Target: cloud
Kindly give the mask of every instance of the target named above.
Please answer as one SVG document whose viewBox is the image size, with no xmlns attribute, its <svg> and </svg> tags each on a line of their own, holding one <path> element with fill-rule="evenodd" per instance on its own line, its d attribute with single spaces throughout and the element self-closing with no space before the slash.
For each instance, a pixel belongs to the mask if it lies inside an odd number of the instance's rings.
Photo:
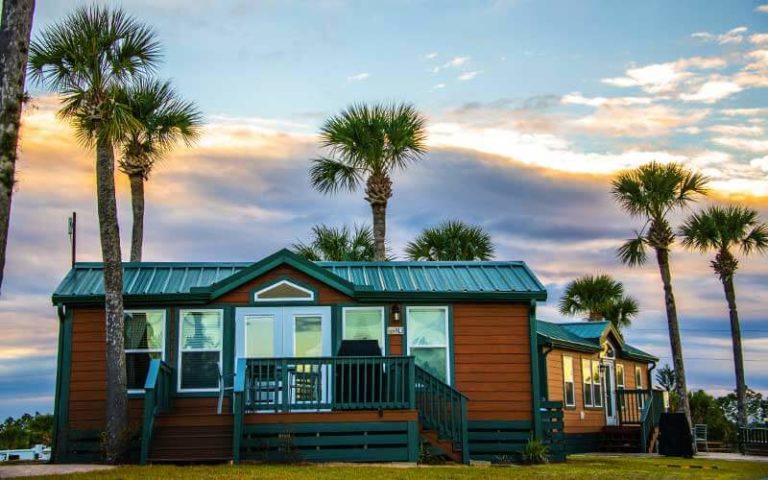
<svg viewBox="0 0 768 480">
<path fill-rule="evenodd" d="M 768 33 L 761 33 L 757 34 L 754 34 L 749 37 L 749 41 L 754 44 L 763 44 L 768 43 Z"/>
<path fill-rule="evenodd" d="M 755 8 L 756 13 L 757 12 L 764 13 L 768 13 L 768 4 L 764 4 Z"/>
<path fill-rule="evenodd" d="M 708 110 L 692 110 L 680 111 L 665 105 L 635 106 L 605 105 L 598 108 L 596 113 L 569 121 L 569 124 L 582 131 L 614 136 L 624 136 L 645 137 L 665 135 L 672 133 L 674 129 L 698 123 L 708 114 Z"/>
<path fill-rule="evenodd" d="M 708 131 L 722 135 L 733 136 L 759 136 L 764 133 L 764 129 L 762 127 L 751 125 L 714 125 L 707 128 Z"/>
<path fill-rule="evenodd" d="M 768 115 L 768 108 L 733 108 L 729 109 L 725 109 L 719 110 L 719 113 L 729 117 L 740 116 L 754 117 L 759 116 Z"/>
<path fill-rule="evenodd" d="M 370 74 L 366 72 L 363 72 L 347 77 L 347 82 L 355 82 L 367 80 L 369 77 L 370 79 Z"/>
<path fill-rule="evenodd" d="M 756 153 L 768 152 L 768 140 L 747 139 L 739 137 L 716 137 L 711 140 L 717 144 L 728 147 L 733 149 Z"/>
<path fill-rule="evenodd" d="M 648 104 L 652 103 L 653 99 L 649 97 L 593 97 L 589 98 L 584 96 L 579 92 L 572 92 L 572 93 L 565 95 L 561 98 L 561 102 L 565 104 L 582 105 L 594 107 L 607 106 L 624 106 Z"/>
<path fill-rule="evenodd" d="M 714 103 L 741 91 L 742 87 L 733 82 L 727 81 L 708 81 L 700 86 L 698 90 L 694 93 L 689 94 L 683 93 L 679 95 L 680 99 L 687 102 L 691 102 Z"/>
<path fill-rule="evenodd" d="M 442 83 L 438 83 L 432 87 L 432 90 L 436 90 L 443 89 L 446 87 L 446 84 Z"/>
<path fill-rule="evenodd" d="M 482 71 L 468 71 L 470 72 L 465 72 L 459 75 L 457 78 L 460 81 L 466 81 L 474 79 L 476 76 L 482 73 Z"/>
<path fill-rule="evenodd" d="M 697 32 L 692 34 L 691 37 L 707 41 L 716 41 L 719 45 L 734 44 L 740 44 L 744 39 L 744 33 L 747 32 L 748 28 L 744 26 L 740 26 L 732 29 L 723 34 L 713 34 L 706 32 Z"/>
<path fill-rule="evenodd" d="M 446 62 L 441 65 L 437 66 L 432 69 L 433 73 L 437 73 L 444 69 L 461 67 L 468 63 L 472 58 L 468 56 L 455 56 Z"/>
<path fill-rule="evenodd" d="M 680 59 L 676 61 L 629 68 L 625 72 L 625 76 L 601 79 L 603 83 L 618 87 L 638 87 L 649 94 L 660 94 L 671 93 L 677 90 L 681 83 L 695 75 L 687 69 L 707 70 L 723 68 L 726 64 L 724 59 L 716 57 L 692 57 Z"/>
<path fill-rule="evenodd" d="M 438 55 L 438 53 L 436 52 L 431 52 L 424 55 L 424 57 L 425 59 L 430 60 L 435 59 Z"/>
</svg>

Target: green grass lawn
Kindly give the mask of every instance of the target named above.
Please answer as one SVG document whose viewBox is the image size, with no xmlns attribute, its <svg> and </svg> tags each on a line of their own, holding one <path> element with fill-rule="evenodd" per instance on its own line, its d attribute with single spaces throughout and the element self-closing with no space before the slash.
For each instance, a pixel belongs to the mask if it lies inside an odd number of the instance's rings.
<svg viewBox="0 0 768 480">
<path fill-rule="evenodd" d="M 175 480 L 215 479 L 302 480 L 306 479 L 331 480 L 464 479 L 556 479 L 600 479 L 623 480 L 660 479 L 755 479 L 768 478 L 768 463 L 704 460 L 700 459 L 688 460 L 660 458 L 596 457 L 580 456 L 570 458 L 567 463 L 535 466 L 489 467 L 468 467 L 458 466 L 405 468 L 365 466 L 296 466 L 273 465 L 205 466 L 150 466 L 146 467 L 128 466 L 108 471 L 72 475 L 66 477 L 78 480 L 144 480 L 152 479 Z"/>
</svg>

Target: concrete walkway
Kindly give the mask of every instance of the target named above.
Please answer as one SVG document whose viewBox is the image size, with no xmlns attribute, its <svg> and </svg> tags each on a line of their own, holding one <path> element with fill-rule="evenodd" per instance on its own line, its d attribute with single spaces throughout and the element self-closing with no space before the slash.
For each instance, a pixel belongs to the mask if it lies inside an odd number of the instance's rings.
<svg viewBox="0 0 768 480">
<path fill-rule="evenodd" d="M 743 461 L 768 463 L 768 456 L 743 455 L 736 453 L 732 453 L 700 452 L 693 458 L 698 459 L 720 460 L 729 461 Z M 583 456 L 631 457 L 637 458 L 652 457 L 659 458 L 659 455 L 655 454 L 633 453 L 590 453 Z"/>
<path fill-rule="evenodd" d="M 112 469 L 116 467 L 107 465 L 83 464 L 19 464 L 15 465 L 0 466 L 0 479 L 52 475 L 60 475 Z"/>
</svg>

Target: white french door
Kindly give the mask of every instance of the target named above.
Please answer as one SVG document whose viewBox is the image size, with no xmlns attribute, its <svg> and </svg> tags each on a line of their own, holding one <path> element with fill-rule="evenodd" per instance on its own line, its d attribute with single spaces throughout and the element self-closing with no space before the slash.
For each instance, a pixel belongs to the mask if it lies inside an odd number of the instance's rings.
<svg viewBox="0 0 768 480">
<path fill-rule="evenodd" d="M 267 405 L 282 403 L 286 391 L 291 404 L 312 403 L 326 403 L 328 394 L 328 369 L 309 363 L 302 364 L 300 358 L 331 356 L 331 318 L 330 307 L 247 307 L 236 309 L 235 362 L 239 358 L 293 358 L 297 360 L 278 365 L 262 367 L 255 381 L 260 383 L 253 393 L 257 402 Z M 288 385 L 283 384 L 287 377 Z M 280 369 L 287 369 L 283 373 Z"/>
</svg>

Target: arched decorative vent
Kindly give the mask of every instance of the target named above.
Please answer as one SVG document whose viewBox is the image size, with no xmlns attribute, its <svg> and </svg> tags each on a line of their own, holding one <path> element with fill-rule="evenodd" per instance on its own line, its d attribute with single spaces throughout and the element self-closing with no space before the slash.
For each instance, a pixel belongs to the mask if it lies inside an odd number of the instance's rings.
<svg viewBox="0 0 768 480">
<path fill-rule="evenodd" d="M 254 302 L 267 302 L 290 301 L 315 301 L 315 292 L 309 289 L 296 284 L 287 280 L 282 280 L 259 290 L 254 293 Z"/>
<path fill-rule="evenodd" d="M 603 352 L 603 357 L 611 359 L 615 358 L 615 351 L 613 346 L 610 341 L 606 341 L 604 345 Z"/>
</svg>

